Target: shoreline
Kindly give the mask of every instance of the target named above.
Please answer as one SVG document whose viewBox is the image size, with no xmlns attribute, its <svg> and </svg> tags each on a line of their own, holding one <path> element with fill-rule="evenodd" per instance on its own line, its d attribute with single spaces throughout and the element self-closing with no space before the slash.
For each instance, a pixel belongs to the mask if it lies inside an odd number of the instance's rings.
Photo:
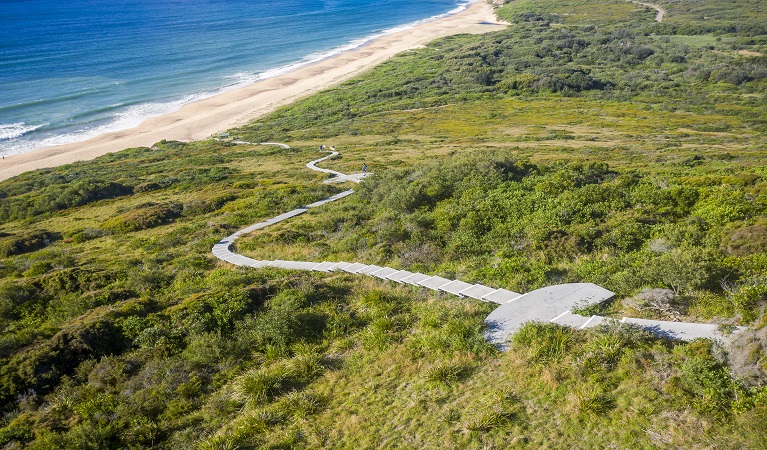
<svg viewBox="0 0 767 450">
<path fill-rule="evenodd" d="M 467 33 L 478 34 L 502 29 L 507 25 L 498 21 L 490 4 L 481 0 L 468 5 L 464 10 L 373 39 L 362 45 L 321 60 L 272 77 L 187 104 L 174 112 L 147 119 L 137 127 L 103 134 L 81 142 L 49 147 L 0 159 L 0 181 L 31 170 L 58 166 L 84 160 L 90 160 L 105 154 L 136 147 L 149 147 L 162 140 L 191 141 L 209 139 L 215 134 L 247 123 L 272 112 L 277 108 L 345 81 L 382 63 L 398 53 L 420 47 L 433 40 L 450 35 Z"/>
</svg>

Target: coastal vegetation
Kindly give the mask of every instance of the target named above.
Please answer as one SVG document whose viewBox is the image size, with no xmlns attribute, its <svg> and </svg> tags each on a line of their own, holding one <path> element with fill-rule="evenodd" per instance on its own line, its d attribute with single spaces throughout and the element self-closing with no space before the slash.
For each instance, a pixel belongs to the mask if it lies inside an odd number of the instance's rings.
<svg viewBox="0 0 767 450">
<path fill-rule="evenodd" d="M 478 36 L 453 36 L 401 55 L 358 78 L 285 107 L 232 133 L 250 142 L 287 142 L 293 149 L 217 141 L 186 143 L 165 141 L 61 167 L 26 173 L 0 184 L 0 445 L 6 448 L 330 448 L 683 447 L 761 448 L 767 446 L 767 164 L 767 39 L 764 1 L 661 3 L 669 14 L 658 24 L 650 8 L 618 0 L 516 0 L 497 10 L 511 25 L 507 30 Z M 523 292 L 558 282 L 590 281 L 617 292 L 615 300 L 588 313 L 718 323 L 724 331 L 741 324 L 753 328 L 734 343 L 678 342 L 614 322 L 585 332 L 548 324 L 527 324 L 501 353 L 485 342 L 483 320 L 494 306 L 352 276 L 235 268 L 211 256 L 211 245 L 237 229 L 342 191 L 304 167 L 320 144 L 334 144 L 342 154 L 325 164 L 349 174 L 366 163 L 374 175 L 357 187 L 353 196 L 237 240 L 237 251 L 253 258 L 358 261 L 447 276 Z"/>
</svg>

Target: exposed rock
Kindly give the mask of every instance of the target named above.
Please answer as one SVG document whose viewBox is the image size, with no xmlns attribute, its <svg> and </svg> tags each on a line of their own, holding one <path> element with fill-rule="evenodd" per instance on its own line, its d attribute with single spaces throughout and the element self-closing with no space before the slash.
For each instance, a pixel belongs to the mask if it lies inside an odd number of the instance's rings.
<svg viewBox="0 0 767 450">
<path fill-rule="evenodd" d="M 757 330 L 749 329 L 735 336 L 727 345 L 728 354 L 727 359 L 728 364 L 734 376 L 742 381 L 746 386 L 762 386 L 767 385 L 767 326 Z"/>
<path fill-rule="evenodd" d="M 624 306 L 628 307 L 640 312 L 649 312 L 654 315 L 658 315 L 664 318 L 668 318 L 678 320 L 681 314 L 676 301 L 676 295 L 673 290 L 660 288 L 650 288 L 644 290 L 635 296 L 624 300 L 623 302 Z"/>
</svg>

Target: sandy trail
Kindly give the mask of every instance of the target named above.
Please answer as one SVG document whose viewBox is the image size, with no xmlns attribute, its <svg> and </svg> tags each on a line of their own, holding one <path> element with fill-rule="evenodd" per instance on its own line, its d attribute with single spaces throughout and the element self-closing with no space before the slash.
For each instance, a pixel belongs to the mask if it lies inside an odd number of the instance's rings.
<svg viewBox="0 0 767 450">
<path fill-rule="evenodd" d="M 398 53 L 421 46 L 435 39 L 450 35 L 465 33 L 477 34 L 501 29 L 506 26 L 495 18 L 492 5 L 480 0 L 461 12 L 378 38 L 363 46 L 284 74 L 183 106 L 179 111 L 146 120 L 138 127 L 104 134 L 83 142 L 51 147 L 24 154 L 5 157 L 0 162 L 0 181 L 30 170 L 57 166 L 83 160 L 89 160 L 108 153 L 134 147 L 148 147 L 164 139 L 186 141 L 206 139 L 219 132 L 245 124 L 299 98 L 307 96 L 351 78 L 385 61 Z"/>
</svg>

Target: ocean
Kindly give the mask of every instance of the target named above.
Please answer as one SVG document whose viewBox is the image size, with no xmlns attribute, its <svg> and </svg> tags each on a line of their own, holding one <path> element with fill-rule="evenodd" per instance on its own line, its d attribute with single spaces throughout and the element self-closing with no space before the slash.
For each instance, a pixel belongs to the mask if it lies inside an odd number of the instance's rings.
<svg viewBox="0 0 767 450">
<path fill-rule="evenodd" d="M 23 153 L 49 146 L 82 141 L 106 132 L 135 127 L 148 118 L 177 110 L 184 104 L 291 70 L 297 66 L 321 59 L 362 44 L 375 36 L 458 10 L 467 0 L 67 0 L 0 0 L 0 155 Z"/>
</svg>

